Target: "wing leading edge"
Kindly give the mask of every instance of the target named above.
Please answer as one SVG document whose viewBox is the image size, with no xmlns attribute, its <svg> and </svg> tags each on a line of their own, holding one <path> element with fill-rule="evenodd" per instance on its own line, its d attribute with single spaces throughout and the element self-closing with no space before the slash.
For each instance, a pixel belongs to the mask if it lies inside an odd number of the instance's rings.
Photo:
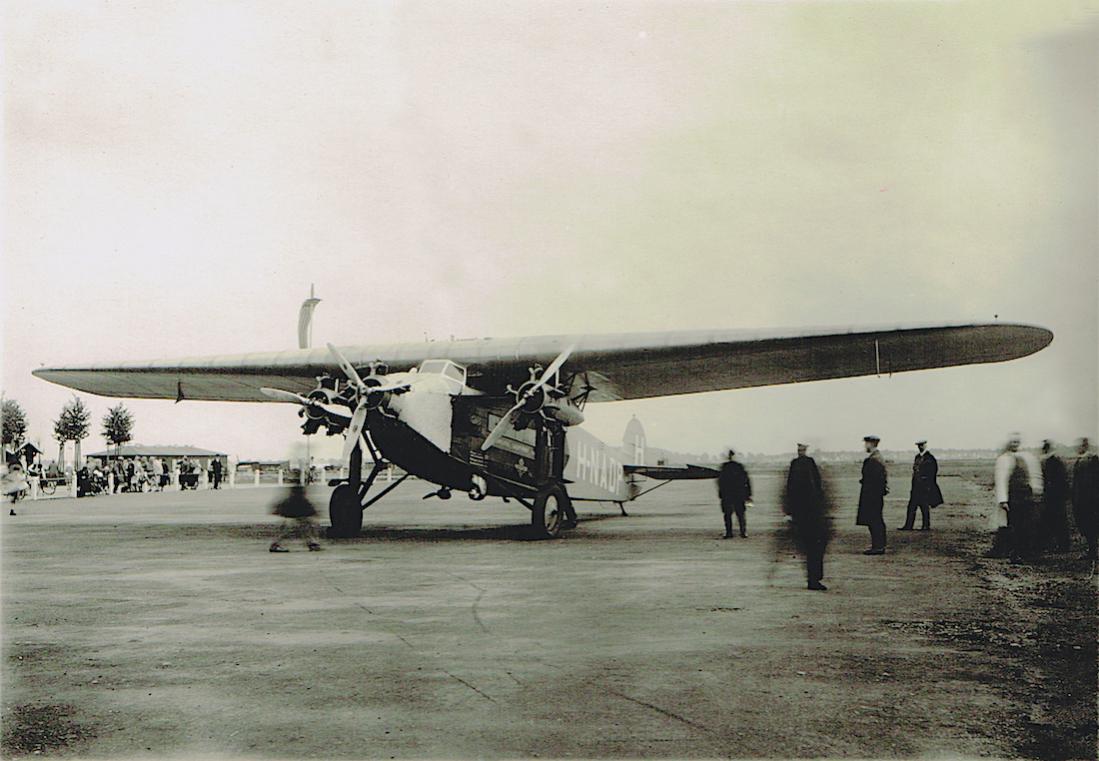
<svg viewBox="0 0 1099 761">
<path fill-rule="evenodd" d="M 1038 352 L 1051 342 L 1054 334 L 1045 328 L 1015 324 L 972 324 L 866 329 L 822 329 L 807 331 L 684 331 L 576 336 L 571 335 L 348 347 L 341 350 L 357 368 L 379 358 L 394 368 L 407 368 L 431 358 L 448 358 L 470 367 L 471 385 L 490 394 L 502 393 L 508 382 L 525 379 L 533 362 L 545 366 L 567 346 L 574 346 L 565 371 L 578 374 L 576 387 L 588 387 L 590 402 L 643 398 L 881 374 L 1013 360 Z M 339 370 L 324 348 L 291 351 L 71 367 L 44 368 L 32 371 L 36 377 L 77 390 L 109 397 L 235 401 L 269 401 L 259 390 L 265 386 L 304 394 L 314 387 L 316 375 Z"/>
</svg>

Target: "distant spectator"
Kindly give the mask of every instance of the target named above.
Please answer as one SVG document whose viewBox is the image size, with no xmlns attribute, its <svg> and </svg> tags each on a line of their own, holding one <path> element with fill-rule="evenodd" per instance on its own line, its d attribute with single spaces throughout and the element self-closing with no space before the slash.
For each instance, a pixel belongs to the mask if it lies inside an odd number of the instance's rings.
<svg viewBox="0 0 1099 761">
<path fill-rule="evenodd" d="M 913 461 L 911 488 L 905 523 L 897 530 L 908 531 L 913 530 L 917 508 L 921 515 L 921 531 L 930 531 L 930 511 L 943 503 L 943 497 L 937 482 L 938 467 L 936 458 L 926 447 L 926 438 L 915 442 L 918 451 Z"/>
<path fill-rule="evenodd" d="M 863 463 L 856 525 L 868 526 L 871 538 L 871 547 L 863 552 L 864 555 L 884 555 L 886 547 L 886 528 L 883 515 L 884 498 L 888 493 L 887 472 L 882 458 L 878 450 L 880 440 L 879 436 L 869 435 L 863 439 L 867 456 Z"/>
<path fill-rule="evenodd" d="M 1040 465 L 1032 453 L 1020 450 L 1021 439 L 1018 434 L 1011 434 L 995 464 L 994 485 L 996 498 L 999 508 L 993 513 L 991 526 L 997 531 L 989 557 L 1010 557 L 1015 563 L 1032 554 L 1036 539 L 1035 504 L 1042 494 L 1042 478 Z"/>
<path fill-rule="evenodd" d="M 1077 450 L 1078 457 L 1073 467 L 1072 491 L 1073 511 L 1078 531 L 1085 537 L 1088 543 L 1088 558 L 1094 566 L 1099 557 L 1099 481 L 1099 456 L 1090 451 L 1090 444 L 1088 438 L 1083 438 L 1078 441 Z"/>
<path fill-rule="evenodd" d="M 736 515 L 740 536 L 746 538 L 746 506 L 750 504 L 752 495 L 750 479 L 743 465 L 736 461 L 736 453 L 731 448 L 727 454 L 727 461 L 722 464 L 718 480 L 719 498 L 723 515 L 725 532 L 723 538 L 728 539 L 733 538 L 732 515 Z"/>
<path fill-rule="evenodd" d="M 824 555 L 832 532 L 828 515 L 828 502 L 821 474 L 814 459 L 807 455 L 807 444 L 798 443 L 797 448 L 797 457 L 791 461 L 783 494 L 783 510 L 790 519 L 790 524 L 795 544 L 805 557 L 808 590 L 827 591 L 822 582 L 824 571 Z"/>
<path fill-rule="evenodd" d="M 219 458 L 215 457 L 211 463 L 211 473 L 212 489 L 219 489 L 222 478 L 222 465 Z"/>
<path fill-rule="evenodd" d="M 1053 442 L 1046 438 L 1042 446 L 1043 459 L 1041 463 L 1043 482 L 1043 504 L 1041 516 L 1041 545 L 1043 549 L 1054 549 L 1061 552 L 1067 551 L 1072 543 L 1067 512 L 1067 504 L 1070 497 L 1070 491 L 1067 468 L 1063 460 L 1053 451 L 1054 447 Z"/>
</svg>

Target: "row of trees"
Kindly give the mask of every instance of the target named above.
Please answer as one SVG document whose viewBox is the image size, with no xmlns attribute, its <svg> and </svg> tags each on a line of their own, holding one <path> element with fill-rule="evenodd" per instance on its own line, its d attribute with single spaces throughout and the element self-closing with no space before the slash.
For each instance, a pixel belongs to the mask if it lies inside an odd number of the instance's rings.
<svg viewBox="0 0 1099 761">
<path fill-rule="evenodd" d="M 79 397 L 74 396 L 72 400 L 65 404 L 58 419 L 54 421 L 53 437 L 59 442 L 58 466 L 64 468 L 64 446 L 69 441 L 74 441 L 74 460 L 79 465 L 81 458 L 81 442 L 88 437 L 91 425 L 91 412 Z M 2 433 L 4 446 L 16 448 L 24 443 L 28 426 L 26 413 L 17 401 L 5 398 L 2 403 Z M 101 421 L 102 427 L 101 434 L 109 442 L 117 447 L 131 440 L 134 423 L 132 413 L 121 403 L 109 409 Z"/>
</svg>

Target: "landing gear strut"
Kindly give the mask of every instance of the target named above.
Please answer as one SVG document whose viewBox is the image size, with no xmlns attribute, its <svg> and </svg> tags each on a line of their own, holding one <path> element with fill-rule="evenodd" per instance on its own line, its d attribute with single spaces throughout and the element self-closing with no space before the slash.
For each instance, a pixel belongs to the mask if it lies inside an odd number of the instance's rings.
<svg viewBox="0 0 1099 761">
<path fill-rule="evenodd" d="M 374 465 L 365 482 L 361 478 L 362 456 L 362 447 L 357 445 L 352 451 L 349 460 L 349 477 L 346 483 L 342 483 L 335 488 L 330 498 L 329 508 L 330 526 L 327 533 L 329 538 L 343 538 L 356 537 L 361 533 L 364 510 L 372 505 L 401 484 L 410 475 L 406 473 L 369 500 L 366 496 L 377 477 L 388 465 L 377 450 L 371 447 L 371 453 L 374 459 Z"/>
</svg>

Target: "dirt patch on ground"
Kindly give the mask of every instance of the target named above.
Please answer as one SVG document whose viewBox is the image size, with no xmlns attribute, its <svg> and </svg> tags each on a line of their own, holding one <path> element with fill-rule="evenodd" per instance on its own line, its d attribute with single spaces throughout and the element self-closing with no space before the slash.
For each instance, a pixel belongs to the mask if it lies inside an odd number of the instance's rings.
<svg viewBox="0 0 1099 761">
<path fill-rule="evenodd" d="M 20 704 L 4 710 L 3 715 L 1 746 L 4 757 L 9 758 L 32 755 L 56 755 L 77 750 L 94 735 L 89 728 L 77 723 L 71 719 L 76 710 L 72 705 L 34 704 Z"/>
</svg>

